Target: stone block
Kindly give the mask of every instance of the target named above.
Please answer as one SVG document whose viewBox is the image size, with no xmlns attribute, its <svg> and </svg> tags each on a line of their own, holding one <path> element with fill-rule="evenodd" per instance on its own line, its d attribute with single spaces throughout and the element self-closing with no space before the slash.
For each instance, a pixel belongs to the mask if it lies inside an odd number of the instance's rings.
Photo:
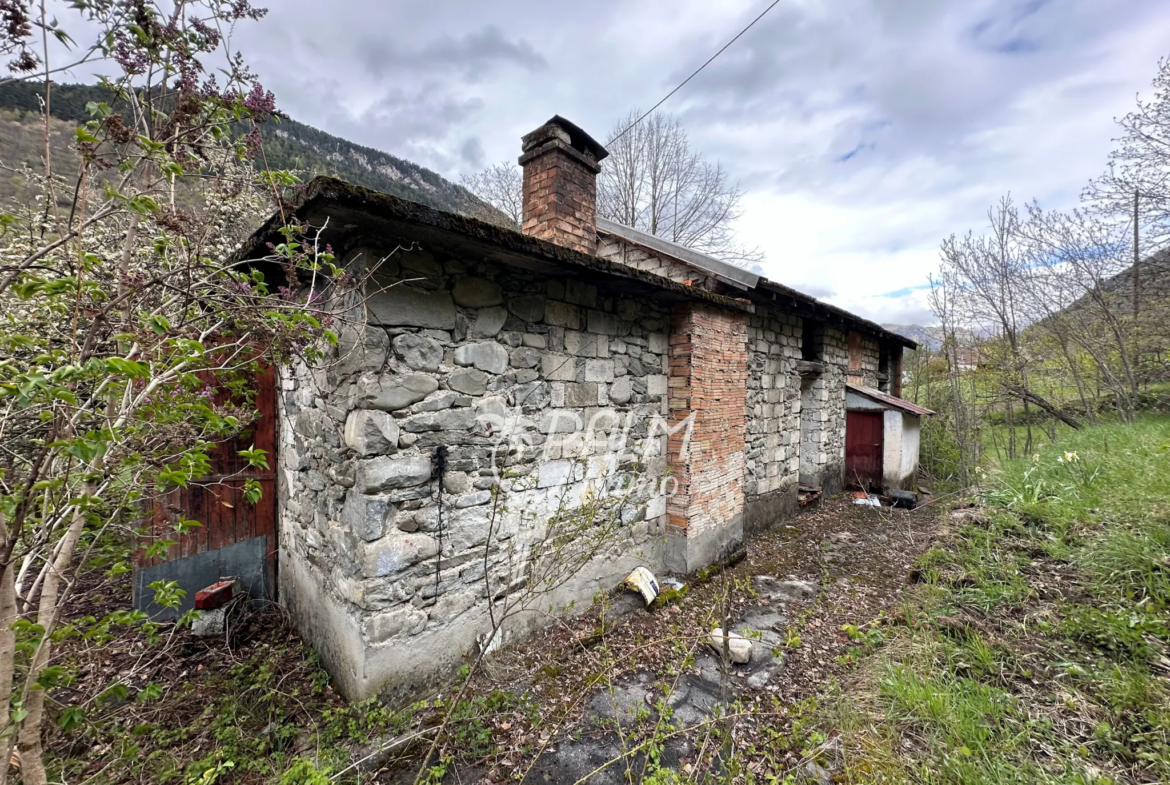
<svg viewBox="0 0 1170 785">
<path fill-rule="evenodd" d="M 487 374 L 480 370 L 471 368 L 464 368 L 453 372 L 446 378 L 449 389 L 468 395 L 476 396 L 483 395 L 486 390 L 487 383 L 489 378 Z"/>
<path fill-rule="evenodd" d="M 610 401 L 617 404 L 623 404 L 628 402 L 632 396 L 632 383 L 630 377 L 623 376 L 616 379 L 610 387 L 608 393 Z"/>
<path fill-rule="evenodd" d="M 394 489 L 406 488 L 420 485 L 430 480 L 431 474 L 431 462 L 429 458 L 421 457 L 406 457 L 398 458 L 378 457 L 359 462 L 356 469 L 355 486 L 363 492 L 372 494 Z"/>
<path fill-rule="evenodd" d="M 427 291 L 400 284 L 388 288 L 368 298 L 368 307 L 371 323 L 387 326 L 409 326 L 447 330 L 455 329 L 456 311 L 450 293 L 441 291 Z"/>
<path fill-rule="evenodd" d="M 418 433 L 434 431 L 451 431 L 468 430 L 475 425 L 475 416 L 471 409 L 462 408 L 460 409 L 449 409 L 433 412 L 423 412 L 407 418 L 401 422 L 402 430 L 412 433 Z"/>
<path fill-rule="evenodd" d="M 444 474 L 443 481 L 443 488 L 446 492 L 454 494 L 460 494 L 465 493 L 470 489 L 471 485 L 469 477 L 466 472 L 456 471 L 449 471 Z"/>
<path fill-rule="evenodd" d="M 581 329 L 581 315 L 579 307 L 558 301 L 549 301 L 545 304 L 544 313 L 544 318 L 547 324 L 575 330 Z"/>
<path fill-rule="evenodd" d="M 453 298 L 456 305 L 471 308 L 481 308 L 500 305 L 504 302 L 500 286 L 495 282 L 480 278 L 464 278 L 457 281 L 453 288 Z"/>
<path fill-rule="evenodd" d="M 595 307 L 597 303 L 597 289 L 594 285 L 574 280 L 566 280 L 564 286 L 564 300 L 570 303 L 590 307 Z"/>
<path fill-rule="evenodd" d="M 419 250 L 405 253 L 401 255 L 401 266 L 405 278 L 413 278 L 420 277 L 435 281 L 441 278 L 443 271 L 442 265 L 428 252 Z"/>
<path fill-rule="evenodd" d="M 394 453 L 397 449 L 400 429 L 396 422 L 387 412 L 378 410 L 352 410 L 347 417 L 344 430 L 344 440 L 346 445 L 357 452 L 359 456 L 384 455 Z"/>
<path fill-rule="evenodd" d="M 585 383 L 574 383 L 566 384 L 564 395 L 564 406 L 578 408 L 598 406 L 598 384 L 590 382 Z"/>
<path fill-rule="evenodd" d="M 350 326 L 345 326 L 338 333 L 338 359 L 336 370 L 340 375 L 345 376 L 362 371 L 379 371 L 383 368 L 388 354 L 390 341 L 385 331 L 379 327 L 367 327 L 360 329 Z"/>
<path fill-rule="evenodd" d="M 590 333 L 598 333 L 606 335 L 616 335 L 617 331 L 617 317 L 613 314 L 591 309 L 587 314 L 587 328 Z"/>
<path fill-rule="evenodd" d="M 364 494 L 355 489 L 350 489 L 347 494 L 340 516 L 340 522 L 356 536 L 365 541 L 373 541 L 383 536 L 388 529 L 392 527 L 396 513 L 396 509 L 385 496 L 372 496 Z"/>
<path fill-rule="evenodd" d="M 483 308 L 478 311 L 471 330 L 473 336 L 494 337 L 499 333 L 508 317 L 506 309 L 498 306 Z"/>
<path fill-rule="evenodd" d="M 490 490 L 483 490 L 467 494 L 456 499 L 455 504 L 455 509 L 462 509 L 486 504 L 491 501 L 492 494 Z"/>
<path fill-rule="evenodd" d="M 647 395 L 666 395 L 668 390 L 668 376 L 658 374 L 646 376 Z"/>
<path fill-rule="evenodd" d="M 612 359 L 589 359 L 585 361 L 585 380 L 588 382 L 596 382 L 606 383 L 614 381 L 614 363 Z"/>
<path fill-rule="evenodd" d="M 657 333 L 653 333 L 648 336 L 648 350 L 655 354 L 666 354 L 668 347 L 668 340 L 666 334 Z"/>
<path fill-rule="evenodd" d="M 360 546 L 357 560 L 363 577 L 370 578 L 394 575 L 423 560 L 434 557 L 438 554 L 438 544 L 434 538 L 418 532 L 407 533 L 396 530 L 371 543 L 365 543 Z"/>
<path fill-rule="evenodd" d="M 363 624 L 363 633 L 367 640 L 374 644 L 381 643 L 403 633 L 414 635 L 422 631 L 427 624 L 428 616 L 426 612 L 412 606 L 405 606 L 371 616 Z"/>
<path fill-rule="evenodd" d="M 421 374 L 384 374 L 376 377 L 366 377 L 359 382 L 357 388 L 359 404 L 362 408 L 392 411 L 404 408 L 424 399 L 438 389 L 438 383 L 433 377 Z"/>
<path fill-rule="evenodd" d="M 522 345 L 539 349 L 543 349 L 547 348 L 547 339 L 544 335 L 532 333 L 526 333 L 522 335 Z"/>
<path fill-rule="evenodd" d="M 571 482 L 574 464 L 570 461 L 562 460 L 560 461 L 551 461 L 541 464 L 538 470 L 538 488 L 545 488 L 562 485 Z"/>
<path fill-rule="evenodd" d="M 490 373 L 497 374 L 504 373 L 508 367 L 509 359 L 507 350 L 500 344 L 493 342 L 480 342 L 460 346 L 455 350 L 454 359 L 458 365 L 471 366 Z"/>
<path fill-rule="evenodd" d="M 562 409 L 556 409 L 548 411 L 540 422 L 539 431 L 544 434 L 567 433 L 573 433 L 582 429 L 581 417 L 574 411 Z"/>
<path fill-rule="evenodd" d="M 437 371 L 443 359 L 444 352 L 442 347 L 438 341 L 418 334 L 406 333 L 395 337 L 392 342 L 395 353 L 413 370 Z"/>
<path fill-rule="evenodd" d="M 511 314 L 524 321 L 534 323 L 540 322 L 545 317 L 546 305 L 544 297 L 539 295 L 524 295 L 512 298 L 508 301 L 507 308 Z"/>
<path fill-rule="evenodd" d="M 515 368 L 533 368 L 539 364 L 542 354 L 540 350 L 532 347 L 523 346 L 512 350 L 509 357 L 510 365 Z"/>
<path fill-rule="evenodd" d="M 565 332 L 564 340 L 565 352 L 580 357 L 592 358 L 609 356 L 608 340 L 605 336 L 589 333 L 569 330 Z"/>
<path fill-rule="evenodd" d="M 438 411 L 450 408 L 455 405 L 461 396 L 457 392 L 449 390 L 443 390 L 435 393 L 429 396 L 421 402 L 414 404 L 411 408 L 412 412 L 416 412 Z"/>
<path fill-rule="evenodd" d="M 541 357 L 541 372 L 545 379 L 551 381 L 576 381 L 577 373 L 577 361 L 571 356 L 548 353 Z"/>
</svg>

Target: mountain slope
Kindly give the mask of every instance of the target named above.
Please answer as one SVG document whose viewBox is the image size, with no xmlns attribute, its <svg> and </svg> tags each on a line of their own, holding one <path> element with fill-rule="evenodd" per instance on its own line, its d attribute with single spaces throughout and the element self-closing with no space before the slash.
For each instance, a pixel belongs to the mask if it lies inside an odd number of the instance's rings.
<svg viewBox="0 0 1170 785">
<path fill-rule="evenodd" d="M 464 188 L 421 166 L 381 151 L 353 143 L 291 119 L 262 126 L 266 162 L 271 169 L 292 169 L 306 182 L 314 175 L 329 174 L 355 184 L 444 210 L 510 225 L 505 216 L 484 203 Z M 39 167 L 41 140 L 38 133 L 18 133 L 22 126 L 39 127 L 42 87 L 34 83 L 15 81 L 0 84 L 0 110 L 7 110 L 3 116 L 8 130 L 0 144 L 0 155 L 9 166 L 23 162 Z M 54 85 L 51 112 L 54 118 L 75 124 L 91 119 L 86 107 L 88 102 L 110 101 L 110 95 L 100 87 L 88 85 Z"/>
<path fill-rule="evenodd" d="M 935 326 L 883 324 L 882 328 L 915 341 L 921 346 L 925 347 L 932 351 L 936 351 L 942 346 L 942 338 L 941 329 Z"/>
</svg>

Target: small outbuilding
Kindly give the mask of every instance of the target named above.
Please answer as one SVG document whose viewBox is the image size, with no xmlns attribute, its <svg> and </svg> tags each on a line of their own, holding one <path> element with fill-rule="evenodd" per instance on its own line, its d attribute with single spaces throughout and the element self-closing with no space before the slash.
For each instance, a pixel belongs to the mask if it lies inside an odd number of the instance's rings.
<svg viewBox="0 0 1170 785">
<path fill-rule="evenodd" d="M 933 415 L 933 411 L 876 389 L 853 384 L 846 384 L 846 407 L 847 411 L 845 463 L 846 481 L 869 490 L 913 490 L 916 484 L 918 465 L 921 417 Z"/>
</svg>

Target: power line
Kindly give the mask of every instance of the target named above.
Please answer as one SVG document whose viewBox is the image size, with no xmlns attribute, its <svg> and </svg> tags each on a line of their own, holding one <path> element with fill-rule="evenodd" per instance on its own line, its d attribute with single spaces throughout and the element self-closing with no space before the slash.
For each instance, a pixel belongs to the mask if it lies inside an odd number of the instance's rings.
<svg viewBox="0 0 1170 785">
<path fill-rule="evenodd" d="M 771 4 L 734 37 L 689 76 L 646 112 L 615 137 L 606 144 L 611 144 L 619 140 L 634 127 L 653 112 L 689 82 L 757 23 L 773 8 L 779 4 L 780 0 L 774 0 Z"/>
</svg>

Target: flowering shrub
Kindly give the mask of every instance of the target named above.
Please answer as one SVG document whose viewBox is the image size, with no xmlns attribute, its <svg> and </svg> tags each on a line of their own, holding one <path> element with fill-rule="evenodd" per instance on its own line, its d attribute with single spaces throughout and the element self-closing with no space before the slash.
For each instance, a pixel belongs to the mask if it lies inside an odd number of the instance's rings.
<svg viewBox="0 0 1170 785">
<path fill-rule="evenodd" d="M 283 271 L 279 281 L 268 280 L 249 260 L 235 259 L 232 250 L 273 206 L 283 210 L 282 189 L 296 182 L 288 173 L 254 173 L 249 158 L 259 150 L 255 126 L 275 114 L 274 99 L 227 47 L 220 30 L 264 15 L 244 0 L 73 0 L 84 30 L 98 33 L 80 58 L 102 60 L 117 73 L 102 80 L 116 101 L 88 105 L 93 119 L 76 129 L 74 146 L 79 158 L 61 167 L 46 154 L 45 171 L 9 171 L 29 184 L 30 202 L 0 206 L 0 570 L 0 784 L 17 746 L 24 784 L 47 782 L 40 740 L 48 691 L 70 679 L 66 666 L 54 660 L 54 643 L 78 633 L 102 640 L 126 625 L 144 625 L 143 615 L 125 612 L 65 626 L 59 612 L 75 586 L 77 565 L 100 559 L 111 571 L 126 571 L 145 499 L 160 491 L 189 484 L 208 473 L 210 447 L 238 434 L 253 418 L 251 381 L 260 362 L 281 363 L 297 356 L 313 363 L 334 338 L 330 305 L 359 283 L 342 277 L 329 248 L 320 246 L 312 228 L 290 223 L 267 253 L 268 268 Z M 51 99 L 49 50 L 37 50 L 42 31 L 71 46 L 73 40 L 52 18 L 30 16 L 25 5 L 8 3 L 0 7 L 9 37 L 0 48 L 18 74 L 39 70 Z M 75 727 L 84 718 L 85 701 L 60 709 L 58 721 Z M 176 606 L 180 598 L 173 583 L 154 584 L 159 604 Z M 262 449 L 240 452 L 251 466 L 267 465 Z M 227 65 L 212 76 L 201 61 L 211 54 Z M 254 482 L 244 488 L 247 500 L 258 502 L 261 488 Z M 200 524 L 186 519 L 176 524 L 177 535 Z M 127 691 L 128 675 L 107 690 Z"/>
</svg>

